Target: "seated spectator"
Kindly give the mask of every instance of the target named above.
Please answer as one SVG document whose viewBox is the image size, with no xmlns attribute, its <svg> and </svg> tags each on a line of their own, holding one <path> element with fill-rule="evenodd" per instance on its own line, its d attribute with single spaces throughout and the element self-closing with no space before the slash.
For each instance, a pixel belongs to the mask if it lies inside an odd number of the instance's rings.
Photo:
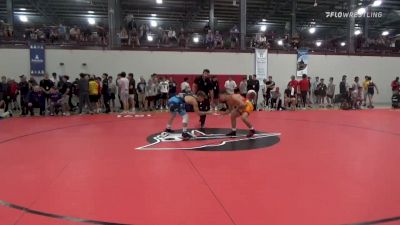
<svg viewBox="0 0 400 225">
<path fill-rule="evenodd" d="M 77 26 L 75 26 L 71 28 L 69 32 L 70 38 L 70 40 L 74 41 L 78 41 L 79 36 L 78 34 L 78 30 Z"/>
<path fill-rule="evenodd" d="M 5 101 L 0 99 L 0 119 L 2 119 L 7 118 L 12 116 L 12 114 L 10 112 L 5 110 Z"/>
<path fill-rule="evenodd" d="M 170 27 L 168 31 L 168 36 L 169 42 L 176 42 L 177 40 L 176 35 L 176 31 Z"/>
<path fill-rule="evenodd" d="M 121 44 L 124 45 L 128 44 L 129 38 L 127 30 L 124 28 L 123 27 L 120 33 Z"/>
<path fill-rule="evenodd" d="M 27 107 L 28 105 L 28 111 L 29 111 L 31 116 L 34 116 L 34 108 L 39 108 L 40 110 L 40 115 L 43 116 L 45 115 L 45 96 L 41 89 L 38 85 L 34 85 L 36 86 L 33 86 L 33 91 L 31 91 L 29 95 L 28 102 Z"/>
<path fill-rule="evenodd" d="M 186 48 L 187 44 L 187 41 L 185 33 L 183 28 L 181 28 L 181 30 L 179 34 L 178 41 L 178 46 L 184 48 Z"/>
<path fill-rule="evenodd" d="M 62 94 L 60 93 L 59 92 L 56 87 L 53 86 L 50 90 L 49 96 L 50 102 L 49 106 L 50 110 L 50 116 L 58 115 L 59 112 L 62 111 Z"/>
<path fill-rule="evenodd" d="M 216 31 L 215 34 L 215 39 L 214 37 L 215 45 L 214 43 L 215 48 L 222 48 L 220 49 L 224 48 L 224 43 L 223 38 L 219 31 Z"/>
<path fill-rule="evenodd" d="M 230 30 L 230 38 L 231 46 L 232 50 L 233 48 L 237 48 L 239 40 L 239 30 L 237 26 L 238 25 L 234 25 Z"/>
<path fill-rule="evenodd" d="M 281 95 L 279 87 L 275 87 L 275 89 L 271 91 L 271 109 L 281 110 L 285 110 L 284 109 L 282 106 L 282 102 Z"/>
<path fill-rule="evenodd" d="M 214 35 L 212 31 L 213 30 L 209 30 L 205 38 L 205 42 L 207 49 L 212 49 L 214 46 Z"/>
<path fill-rule="evenodd" d="M 133 48 L 138 47 L 140 47 L 140 39 L 139 34 L 136 28 L 133 28 L 131 34 L 131 43 Z"/>
</svg>

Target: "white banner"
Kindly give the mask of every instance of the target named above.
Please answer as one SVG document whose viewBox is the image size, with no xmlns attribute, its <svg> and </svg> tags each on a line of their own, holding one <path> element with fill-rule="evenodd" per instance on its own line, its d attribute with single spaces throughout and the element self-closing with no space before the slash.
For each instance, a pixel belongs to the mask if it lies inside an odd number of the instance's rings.
<svg viewBox="0 0 400 225">
<path fill-rule="evenodd" d="M 268 50 L 266 49 L 255 49 L 255 74 L 257 75 L 257 79 L 261 81 L 264 79 L 267 79 L 268 73 Z"/>
</svg>

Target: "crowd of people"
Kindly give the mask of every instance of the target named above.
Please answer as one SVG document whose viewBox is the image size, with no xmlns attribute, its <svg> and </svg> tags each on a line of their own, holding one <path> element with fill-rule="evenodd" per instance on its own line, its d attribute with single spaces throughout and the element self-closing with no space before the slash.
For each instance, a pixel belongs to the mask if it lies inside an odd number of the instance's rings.
<svg viewBox="0 0 400 225">
<path fill-rule="evenodd" d="M 35 108 L 39 109 L 39 115 L 65 115 L 87 113 L 91 114 L 116 112 L 128 114 L 143 111 L 168 110 L 168 99 L 179 93 L 196 93 L 200 90 L 207 95 L 206 100 L 198 107 L 203 111 L 216 110 L 224 110 L 224 104 L 219 102 L 220 87 L 228 94 L 241 94 L 244 98 L 251 89 L 261 97 L 255 99 L 254 105 L 256 109 L 283 110 L 293 110 L 310 107 L 331 108 L 337 105 L 343 109 L 359 109 L 363 107 L 374 108 L 373 99 L 374 95 L 379 93 L 378 87 L 369 75 L 365 77 L 363 82 L 356 76 L 352 82 L 348 82 L 346 74 L 343 76 L 337 89 L 333 76 L 326 82 L 324 78 L 315 77 L 314 79 L 304 74 L 299 81 L 294 75 L 282 92 L 271 76 L 260 82 L 255 75 L 244 76 L 238 84 L 230 77 L 220 85 L 218 76 L 210 76 L 210 70 L 204 69 L 203 74 L 190 83 L 188 78 L 184 78 L 183 82 L 177 84 L 172 77 L 161 76 L 154 74 L 146 81 L 143 76 L 136 80 L 133 73 L 120 72 L 115 78 L 105 73 L 100 76 L 84 74 L 72 81 L 67 75 L 59 76 L 54 72 L 51 77 L 46 73 L 42 80 L 38 81 L 32 77 L 20 76 L 19 82 L 9 78 L 1 77 L 0 90 L 0 117 L 6 117 L 18 114 L 22 116 L 35 115 Z M 400 87 L 398 76 L 391 84 L 394 98 L 399 95 Z"/>
</svg>

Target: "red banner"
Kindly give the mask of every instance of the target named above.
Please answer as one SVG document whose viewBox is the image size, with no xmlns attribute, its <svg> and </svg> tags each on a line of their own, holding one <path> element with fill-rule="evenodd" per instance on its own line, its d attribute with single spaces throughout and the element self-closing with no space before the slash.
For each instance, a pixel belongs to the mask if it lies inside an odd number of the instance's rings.
<svg viewBox="0 0 400 225">
<path fill-rule="evenodd" d="M 177 91 L 180 92 L 180 85 L 184 80 L 184 78 L 188 78 L 190 80 L 188 81 L 192 88 L 192 86 L 195 79 L 201 75 L 195 74 L 158 74 L 158 76 L 170 78 L 170 77 L 178 84 Z M 234 74 L 230 75 L 220 74 L 213 74 L 209 76 L 211 77 L 216 76 L 219 82 L 220 90 L 224 90 L 225 89 L 224 86 L 226 79 L 227 81 L 230 76 L 235 81 L 238 87 L 239 87 L 239 85 L 245 75 L 244 74 L 240 75 Z"/>
</svg>

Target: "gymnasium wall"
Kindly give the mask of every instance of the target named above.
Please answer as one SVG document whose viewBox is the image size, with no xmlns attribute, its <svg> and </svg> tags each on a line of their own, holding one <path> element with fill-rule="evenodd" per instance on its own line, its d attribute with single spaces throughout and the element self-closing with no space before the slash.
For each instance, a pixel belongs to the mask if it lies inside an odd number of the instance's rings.
<svg viewBox="0 0 400 225">
<path fill-rule="evenodd" d="M 63 50 L 47 49 L 46 54 L 46 71 L 61 74 L 67 74 L 74 78 L 81 72 L 96 74 L 107 73 L 115 76 L 119 71 L 133 72 L 137 77 L 141 75 L 149 77 L 151 73 L 170 74 L 200 74 L 204 68 L 210 69 L 212 74 L 254 74 L 254 54 L 248 53 L 228 53 L 192 52 L 118 51 L 84 50 Z M 386 103 L 390 102 L 391 95 L 390 84 L 394 77 L 400 75 L 400 57 L 338 56 L 310 55 L 309 74 L 313 77 L 317 75 L 326 78 L 333 76 L 337 85 L 343 74 L 347 74 L 351 80 L 356 76 L 371 75 L 382 92 L 376 98 L 377 102 Z M 16 78 L 20 75 L 29 73 L 29 49 L 0 49 L 0 74 Z M 283 88 L 287 83 L 291 75 L 295 73 L 296 61 L 296 54 L 268 54 L 268 70 L 278 85 Z M 64 66 L 59 66 L 60 62 L 64 62 Z M 81 66 L 85 62 L 88 66 Z"/>
</svg>

